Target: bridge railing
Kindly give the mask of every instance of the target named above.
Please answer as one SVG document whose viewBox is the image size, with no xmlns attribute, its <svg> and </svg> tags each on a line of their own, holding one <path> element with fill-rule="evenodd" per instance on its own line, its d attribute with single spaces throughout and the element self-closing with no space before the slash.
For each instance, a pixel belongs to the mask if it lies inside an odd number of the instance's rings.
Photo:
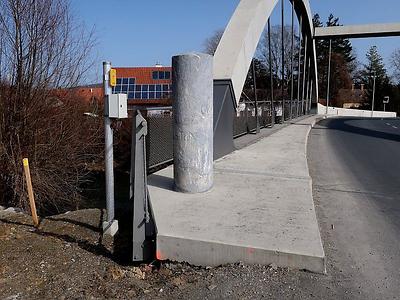
<svg viewBox="0 0 400 300">
<path fill-rule="evenodd" d="M 256 130 L 257 122 L 257 113 L 258 117 L 260 128 L 264 128 L 272 125 L 272 110 L 271 101 L 265 101 L 258 101 L 257 104 L 257 112 L 256 112 L 255 103 L 250 101 L 244 101 L 239 104 L 233 124 L 234 124 L 233 133 L 234 139 L 242 135 L 252 132 Z"/>
<path fill-rule="evenodd" d="M 166 107 L 137 107 L 142 113 L 147 122 L 148 129 L 148 133 L 146 141 L 146 153 L 148 174 L 153 173 L 173 163 L 173 125 L 172 106 Z M 237 111 L 233 117 L 233 137 L 237 138 L 246 134 L 255 132 L 257 123 L 256 115 L 257 113 L 260 128 L 267 128 L 273 126 L 274 122 L 280 122 L 280 113 L 279 111 L 282 107 L 282 101 L 274 101 L 274 116 L 273 114 L 271 100 L 259 100 L 257 103 L 258 111 L 256 112 L 254 101 L 246 101 L 240 102 Z M 290 120 L 290 107 L 292 110 L 292 118 L 301 117 L 304 113 L 302 110 L 302 102 L 295 100 L 290 104 L 290 100 L 285 101 L 285 120 Z M 299 113 L 297 116 L 297 110 Z"/>
</svg>

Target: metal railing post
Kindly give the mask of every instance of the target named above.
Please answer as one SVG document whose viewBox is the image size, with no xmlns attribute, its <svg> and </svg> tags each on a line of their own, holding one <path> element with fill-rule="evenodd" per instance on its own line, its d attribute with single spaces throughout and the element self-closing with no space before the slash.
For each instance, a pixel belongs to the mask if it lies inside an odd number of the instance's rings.
<svg viewBox="0 0 400 300">
<path fill-rule="evenodd" d="M 260 133 L 260 128 L 258 112 L 258 105 L 257 90 L 256 75 L 255 64 L 255 60 L 253 57 L 252 64 L 252 74 L 253 80 L 254 98 L 255 113 L 256 123 L 256 133 Z"/>
<path fill-rule="evenodd" d="M 332 45 L 332 41 L 330 38 L 329 43 L 329 51 L 328 68 L 327 89 L 326 106 L 326 115 L 328 115 L 329 109 L 329 105 L 330 89 L 330 85 L 331 67 L 331 63 Z"/>
<path fill-rule="evenodd" d="M 271 126 L 274 126 L 275 122 L 275 115 L 274 96 L 274 81 L 273 77 L 272 58 L 271 38 L 271 28 L 270 19 L 268 19 L 268 47 L 269 55 L 268 53 L 269 65 L 270 80 L 271 100 Z"/>
<path fill-rule="evenodd" d="M 292 5 L 291 22 L 291 41 L 292 45 L 291 52 L 291 95 L 289 109 L 290 110 L 289 117 L 290 121 L 292 118 L 292 108 L 294 97 L 294 20 L 295 6 L 294 1 L 292 1 Z"/>
<path fill-rule="evenodd" d="M 311 60 L 311 56 L 308 57 L 307 78 L 307 87 L 305 103 L 305 105 L 306 103 L 305 108 L 306 106 L 305 111 L 307 115 L 309 112 L 309 101 L 310 81 L 310 76 Z"/>
<path fill-rule="evenodd" d="M 306 33 L 304 41 L 304 49 L 303 68 L 303 79 L 302 88 L 301 107 L 301 111 L 303 115 L 304 113 L 304 106 L 305 90 L 306 86 L 305 85 L 306 81 L 307 63 L 308 58 L 307 55 L 308 41 L 308 37 Z"/>
<path fill-rule="evenodd" d="M 299 115 L 299 111 L 300 97 L 300 92 L 301 74 L 301 61 L 302 43 L 302 16 L 300 16 L 299 27 L 299 44 L 298 63 L 298 67 L 297 86 L 297 98 L 296 117 L 300 116 Z"/>
</svg>

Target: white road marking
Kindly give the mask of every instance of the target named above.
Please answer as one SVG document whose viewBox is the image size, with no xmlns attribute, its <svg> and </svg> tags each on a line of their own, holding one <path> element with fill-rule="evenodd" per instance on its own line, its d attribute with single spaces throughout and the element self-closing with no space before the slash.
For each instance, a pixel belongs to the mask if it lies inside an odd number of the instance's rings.
<svg viewBox="0 0 400 300">
<path fill-rule="evenodd" d="M 397 129 L 399 128 L 395 126 L 391 126 L 395 129 Z"/>
<path fill-rule="evenodd" d="M 390 123 L 386 123 L 386 125 L 390 126 L 391 124 Z"/>
</svg>

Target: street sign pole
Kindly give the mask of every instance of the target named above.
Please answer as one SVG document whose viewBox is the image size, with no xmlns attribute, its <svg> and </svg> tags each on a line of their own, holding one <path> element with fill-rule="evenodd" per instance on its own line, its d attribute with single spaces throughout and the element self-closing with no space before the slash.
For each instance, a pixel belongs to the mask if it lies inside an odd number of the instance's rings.
<svg viewBox="0 0 400 300">
<path fill-rule="evenodd" d="M 371 113 L 371 117 L 373 117 L 374 113 L 375 96 L 376 86 L 376 73 L 374 70 L 373 75 L 373 89 L 372 102 Z"/>
<path fill-rule="evenodd" d="M 386 111 L 386 104 L 389 104 L 390 98 L 389 96 L 385 96 L 383 100 L 384 110 L 385 113 Z"/>
<path fill-rule="evenodd" d="M 114 220 L 115 216 L 114 207 L 114 183 L 113 160 L 113 131 L 111 126 L 112 122 L 109 116 L 109 104 L 108 106 L 109 97 L 112 93 L 112 89 L 110 84 L 110 80 L 111 62 L 103 62 L 103 75 L 104 97 L 104 123 L 105 145 L 105 165 L 106 197 L 107 219 L 103 224 L 103 234 L 114 236 L 118 230 L 118 221 Z M 114 78 L 111 79 L 114 81 Z"/>
</svg>

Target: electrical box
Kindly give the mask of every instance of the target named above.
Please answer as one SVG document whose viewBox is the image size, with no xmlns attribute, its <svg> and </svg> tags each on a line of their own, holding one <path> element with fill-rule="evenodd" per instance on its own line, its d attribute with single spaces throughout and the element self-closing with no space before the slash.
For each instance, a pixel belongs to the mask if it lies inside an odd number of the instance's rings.
<svg viewBox="0 0 400 300">
<path fill-rule="evenodd" d="M 108 117 L 110 118 L 114 118 L 119 119 L 128 118 L 127 107 L 127 94 L 113 94 L 108 96 Z"/>
</svg>

